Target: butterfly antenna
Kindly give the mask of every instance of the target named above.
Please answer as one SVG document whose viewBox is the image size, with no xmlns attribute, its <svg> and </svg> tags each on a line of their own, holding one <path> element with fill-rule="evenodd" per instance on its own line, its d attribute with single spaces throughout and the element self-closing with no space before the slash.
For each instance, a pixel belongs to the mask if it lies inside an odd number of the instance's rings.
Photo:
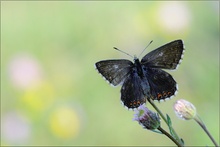
<svg viewBox="0 0 220 147">
<path fill-rule="evenodd" d="M 115 47 L 113 47 L 114 49 L 119 51 L 133 58 L 134 58 L 134 57 L 127 53 Z"/>
<path fill-rule="evenodd" d="M 142 55 L 142 54 L 153 41 L 153 40 L 148 43 L 148 44 L 140 54 L 138 57 L 139 59 L 140 55 Z"/>
</svg>

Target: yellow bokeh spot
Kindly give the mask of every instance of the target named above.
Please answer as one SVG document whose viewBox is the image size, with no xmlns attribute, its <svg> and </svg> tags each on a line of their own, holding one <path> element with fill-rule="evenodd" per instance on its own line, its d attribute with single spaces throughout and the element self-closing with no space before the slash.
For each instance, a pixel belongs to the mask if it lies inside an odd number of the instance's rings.
<svg viewBox="0 0 220 147">
<path fill-rule="evenodd" d="M 50 118 L 50 127 L 53 134 L 58 137 L 64 139 L 74 138 L 79 132 L 80 123 L 79 118 L 77 114 L 73 109 L 69 107 L 65 107 L 63 106 L 54 111 Z"/>
<path fill-rule="evenodd" d="M 43 111 L 49 107 L 55 98 L 55 92 L 51 84 L 47 82 L 40 82 L 34 86 L 27 89 L 22 97 L 22 105 L 31 112 L 35 112 L 35 116 L 37 114 L 40 114 L 41 115 Z"/>
</svg>

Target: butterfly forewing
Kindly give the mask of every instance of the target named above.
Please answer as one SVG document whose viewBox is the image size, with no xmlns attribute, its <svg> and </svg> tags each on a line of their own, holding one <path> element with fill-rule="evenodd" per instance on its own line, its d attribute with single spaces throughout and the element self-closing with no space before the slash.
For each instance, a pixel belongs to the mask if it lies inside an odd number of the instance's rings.
<svg viewBox="0 0 220 147">
<path fill-rule="evenodd" d="M 122 83 L 129 73 L 133 64 L 131 61 L 123 59 L 119 60 L 105 60 L 97 62 L 95 65 L 100 74 L 110 83 L 114 86 L 118 86 L 117 85 Z"/>
<path fill-rule="evenodd" d="M 146 55 L 142 58 L 141 63 L 149 67 L 159 68 L 168 69 L 176 69 L 177 65 L 179 64 L 182 57 L 182 54 L 184 49 L 182 40 L 175 40 L 156 49 L 152 51 Z"/>
</svg>

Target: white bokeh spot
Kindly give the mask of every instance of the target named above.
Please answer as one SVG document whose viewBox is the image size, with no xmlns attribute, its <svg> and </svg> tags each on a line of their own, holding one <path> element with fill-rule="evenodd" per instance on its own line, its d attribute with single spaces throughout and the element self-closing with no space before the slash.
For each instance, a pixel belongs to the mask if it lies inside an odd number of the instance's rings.
<svg viewBox="0 0 220 147">
<path fill-rule="evenodd" d="M 189 26 L 190 20 L 190 14 L 187 5 L 183 2 L 164 2 L 160 7 L 158 12 L 158 16 L 159 24 L 165 29 L 172 32 L 178 32 L 184 29 Z"/>
</svg>

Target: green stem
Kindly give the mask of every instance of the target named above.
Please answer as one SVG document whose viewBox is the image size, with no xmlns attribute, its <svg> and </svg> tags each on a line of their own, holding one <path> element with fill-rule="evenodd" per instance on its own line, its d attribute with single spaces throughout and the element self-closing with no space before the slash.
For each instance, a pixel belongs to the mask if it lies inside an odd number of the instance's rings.
<svg viewBox="0 0 220 147">
<path fill-rule="evenodd" d="M 168 123 L 165 117 L 162 113 L 157 107 L 151 99 L 148 99 L 149 102 L 160 115 L 162 118 L 166 123 L 168 126 Z"/>
<path fill-rule="evenodd" d="M 209 132 L 205 125 L 201 119 L 197 114 L 196 117 L 194 119 L 202 128 L 206 133 L 209 137 L 215 146 L 218 147 L 218 145 L 212 136 Z"/>
<path fill-rule="evenodd" d="M 149 102 L 159 114 L 168 126 L 171 126 L 168 128 L 170 128 L 172 132 L 175 137 L 175 141 L 176 139 L 180 145 L 181 143 L 181 146 L 183 146 L 182 142 L 175 131 L 172 126 L 169 125 L 167 120 L 163 114 L 157 107 L 151 99 L 148 99 Z"/>
<path fill-rule="evenodd" d="M 182 145 L 174 138 L 167 132 L 159 126 L 157 129 L 159 130 L 165 135 L 173 141 L 178 147 L 182 147 Z"/>
</svg>

